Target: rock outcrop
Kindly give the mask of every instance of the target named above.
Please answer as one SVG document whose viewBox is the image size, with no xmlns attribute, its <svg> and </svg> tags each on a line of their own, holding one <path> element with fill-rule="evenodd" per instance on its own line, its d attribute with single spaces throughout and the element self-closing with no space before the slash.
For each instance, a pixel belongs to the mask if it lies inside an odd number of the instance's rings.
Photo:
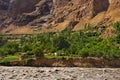
<svg viewBox="0 0 120 80">
<path fill-rule="evenodd" d="M 6 15 L 9 5 L 9 0 L 0 0 L 0 25 L 2 22 L 2 20 L 3 22 L 6 17 Z"/>
<path fill-rule="evenodd" d="M 9 5 L 9 1 L 11 0 L 0 0 L 0 10 L 7 10 Z"/>
<path fill-rule="evenodd" d="M 118 0 L 1 0 L 0 3 L 0 29 L 3 30 L 1 29 L 7 28 L 12 24 L 16 26 L 30 26 L 30 28 L 34 28 L 39 31 L 40 30 L 44 31 L 43 30 L 43 29 L 47 31 L 49 30 L 54 31 L 60 31 L 65 29 L 68 27 L 72 28 L 74 30 L 84 29 L 84 25 L 85 25 L 88 23 L 96 26 L 97 25 L 105 25 L 115 21 L 120 21 L 120 1 Z"/>
<path fill-rule="evenodd" d="M 39 0 L 39 2 L 33 6 L 36 7 L 34 8 L 36 9 L 30 12 L 24 12 L 22 15 L 18 16 L 16 20 L 15 19 L 15 24 L 20 26 L 30 24 L 28 25 L 34 26 L 32 25 L 38 24 L 35 26 L 40 26 L 42 23 L 45 23 L 47 18 L 50 18 L 48 17 L 47 17 L 50 13 L 52 6 L 52 0 Z M 39 24 L 40 22 L 41 24 Z"/>
<path fill-rule="evenodd" d="M 31 12 L 35 10 L 35 6 L 33 6 L 39 2 L 39 0 L 10 0 L 8 12 L 9 16 L 15 18 L 18 16 L 24 14 L 22 13 L 27 13 Z"/>
<path fill-rule="evenodd" d="M 83 22 L 83 19 L 87 19 L 87 20 L 92 18 L 94 17 L 101 12 L 106 11 L 108 9 L 109 5 L 109 0 L 67 0 L 63 1 L 65 0 L 59 0 L 61 1 L 54 0 L 55 4 L 54 2 L 54 9 L 52 13 L 53 17 L 54 17 L 53 22 L 54 24 L 61 23 L 67 24 L 65 22 L 66 20 L 70 22 L 66 25 L 66 27 L 70 27 L 68 26 L 72 23 L 71 22 L 73 23 L 74 22 L 82 23 L 80 21 L 82 20 Z M 73 29 L 77 24 L 77 23 L 71 26 Z M 86 24 L 82 25 L 83 26 Z M 58 25 L 59 27 L 59 24 Z"/>
<path fill-rule="evenodd" d="M 120 9 L 120 1 L 118 0 L 110 0 L 110 4 L 111 4 L 109 7 L 108 11 L 111 11 L 116 9 Z"/>
<path fill-rule="evenodd" d="M 107 0 L 83 0 L 85 1 L 81 0 L 75 0 L 77 1 L 73 0 L 64 0 L 66 1 L 62 0 L 62 1 L 60 0 L 60 2 L 55 1 L 57 2 L 55 4 L 54 2 L 55 8 L 53 12 L 53 14 L 56 18 L 60 16 L 60 15 L 64 17 L 65 18 L 71 19 L 74 20 L 72 19 L 80 20 L 82 18 L 91 18 L 98 14 L 99 12 L 106 11 L 109 5 L 109 1 Z"/>
<path fill-rule="evenodd" d="M 116 21 L 120 21 L 120 0 L 111 0 L 111 5 L 110 5 L 106 15 L 108 16 L 106 17 L 110 20 L 107 21 L 111 22 Z"/>
</svg>

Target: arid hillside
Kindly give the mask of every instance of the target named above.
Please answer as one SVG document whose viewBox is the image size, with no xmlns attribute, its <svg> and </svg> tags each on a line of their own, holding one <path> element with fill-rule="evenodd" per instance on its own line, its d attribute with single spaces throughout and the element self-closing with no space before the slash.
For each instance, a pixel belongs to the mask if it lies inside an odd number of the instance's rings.
<svg viewBox="0 0 120 80">
<path fill-rule="evenodd" d="M 78 30 L 83 29 L 86 24 L 90 24 L 95 26 L 102 25 L 107 25 L 113 22 L 120 21 L 120 1 L 118 0 L 1 0 L 0 3 L 0 33 L 12 33 L 17 34 L 17 33 L 21 34 L 30 33 L 36 33 L 50 31 L 61 31 L 67 29 L 65 28 L 70 28 L 74 30 L 74 31 Z M 22 29 L 22 27 L 24 28 L 26 29 Z"/>
</svg>

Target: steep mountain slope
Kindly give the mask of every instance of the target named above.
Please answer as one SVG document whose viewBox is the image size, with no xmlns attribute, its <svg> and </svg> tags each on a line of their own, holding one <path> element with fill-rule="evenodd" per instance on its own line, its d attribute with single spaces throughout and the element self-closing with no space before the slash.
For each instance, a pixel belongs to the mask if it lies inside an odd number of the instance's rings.
<svg viewBox="0 0 120 80">
<path fill-rule="evenodd" d="M 4 14 L 0 16 L 0 32 L 3 33 L 13 33 L 16 32 L 16 34 L 22 26 L 23 26 L 29 29 L 31 29 L 36 32 L 47 31 L 60 31 L 65 29 L 69 27 L 73 29 L 74 30 L 84 29 L 84 26 L 89 23 L 96 26 L 97 25 L 106 25 L 112 22 L 116 21 L 120 21 L 120 1 L 118 0 L 1 0 L 0 3 L 0 14 Z M 17 32 L 14 30 L 16 30 L 16 26 L 20 26 L 18 27 L 17 28 Z"/>
</svg>

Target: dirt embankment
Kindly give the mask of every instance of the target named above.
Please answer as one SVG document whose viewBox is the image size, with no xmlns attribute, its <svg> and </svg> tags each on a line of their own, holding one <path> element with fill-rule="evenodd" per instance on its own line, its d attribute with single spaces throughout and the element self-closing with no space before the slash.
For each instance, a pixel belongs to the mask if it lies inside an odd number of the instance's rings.
<svg viewBox="0 0 120 80">
<path fill-rule="evenodd" d="M 26 66 L 41 67 L 92 67 L 101 68 L 105 67 L 114 68 L 120 68 L 120 59 L 109 59 L 95 58 L 83 58 L 85 59 L 81 58 L 79 58 L 75 59 L 77 58 L 73 59 L 72 58 L 70 59 L 63 59 L 65 58 L 61 59 L 49 59 L 41 58 L 43 59 L 32 60 L 32 59 L 25 61 L 17 61 L 11 62 L 10 61 L 9 66 Z"/>
</svg>

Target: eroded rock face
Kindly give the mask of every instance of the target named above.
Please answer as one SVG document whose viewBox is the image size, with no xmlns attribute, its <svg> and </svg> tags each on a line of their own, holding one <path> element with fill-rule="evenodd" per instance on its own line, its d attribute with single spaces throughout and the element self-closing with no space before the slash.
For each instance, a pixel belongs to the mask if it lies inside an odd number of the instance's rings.
<svg viewBox="0 0 120 80">
<path fill-rule="evenodd" d="M 0 0 L 0 23 L 6 18 L 6 14 L 9 6 L 9 1 L 11 0 Z"/>
<path fill-rule="evenodd" d="M 65 26 L 67 26 L 71 24 L 71 22 L 78 22 L 74 25 L 70 26 L 70 27 L 74 28 L 76 25 L 81 23 L 81 21 L 83 25 L 84 23 L 83 22 L 90 23 L 95 21 L 96 20 L 99 20 L 97 24 L 95 25 L 101 24 L 99 23 L 103 24 L 107 22 L 108 21 L 110 22 L 116 20 L 117 17 L 117 20 L 119 21 L 118 17 L 119 16 L 116 12 L 120 11 L 119 10 L 120 8 L 120 1 L 118 0 L 1 0 L 0 3 L 0 9 L 5 9 L 3 10 L 7 11 L 5 12 L 2 11 L 3 14 L 6 15 L 5 18 L 1 18 L 0 19 L 0 27 L 4 27 L 3 28 L 8 26 L 11 24 L 13 24 L 19 26 L 23 26 L 28 25 L 33 27 L 34 26 L 47 28 L 51 28 L 56 27 L 61 25 L 58 24 L 61 24 L 65 29 Z M 100 14 L 104 16 L 106 17 L 96 17 L 97 16 L 101 15 Z M 115 14 L 116 15 L 118 15 L 118 16 L 116 16 L 115 20 L 114 18 L 113 20 Z M 110 13 L 114 10 L 116 10 L 114 13 Z M 101 12 L 104 12 L 104 14 L 101 14 Z M 95 17 L 95 20 L 92 19 Z M 1 10 L 0 10 L 0 14 L 1 14 Z M 3 13 L 8 13 L 6 14 Z M 3 3 L 4 1 L 4 5 Z M 3 17 L 3 15 L 1 16 Z M 112 15 L 113 17 L 111 17 Z M 117 10 L 116 9 L 119 9 Z M 65 23 L 66 22 L 68 23 Z"/>
<path fill-rule="evenodd" d="M 36 10 L 30 13 L 23 15 L 25 16 L 20 18 L 14 23 L 19 23 L 16 25 L 25 25 L 29 23 L 31 24 L 29 25 L 36 26 L 41 26 L 41 22 L 42 24 L 50 21 L 53 23 L 46 23 L 49 24 L 54 24 L 49 26 L 53 26 L 58 23 L 64 22 L 66 20 L 75 20 L 79 21 L 82 18 L 91 18 L 98 14 L 99 12 L 106 11 L 109 5 L 109 1 L 107 0 L 101 0 L 103 1 L 97 0 L 75 0 L 77 1 L 73 0 L 53 0 L 53 2 L 52 4 L 52 0 L 41 0 L 36 6 Z M 47 18 L 42 16 L 46 16 L 47 14 L 47 16 Z M 48 16 L 48 15 L 52 15 L 50 16 Z M 37 16 L 37 20 L 36 18 Z M 38 25 L 35 25 L 36 24 Z"/>
<path fill-rule="evenodd" d="M 73 20 L 80 20 L 82 18 L 91 18 L 98 14 L 99 12 L 106 11 L 109 5 L 109 1 L 107 0 L 64 0 L 66 1 L 62 0 L 58 1 L 59 0 L 54 0 L 54 9 L 52 15 L 54 15 L 55 19 L 56 19 L 56 23 L 58 22 L 62 22 L 66 19 Z"/>
<path fill-rule="evenodd" d="M 9 16 L 14 17 L 15 17 L 24 13 L 28 13 L 34 11 L 35 9 L 35 4 L 36 4 L 40 1 L 38 0 L 11 0 L 9 4 L 9 9 L 8 11 L 9 13 L 8 12 Z"/>
<path fill-rule="evenodd" d="M 9 1 L 11 0 L 0 0 L 0 10 L 7 10 L 9 5 Z"/>
<path fill-rule="evenodd" d="M 120 9 L 120 0 L 110 0 L 110 4 L 111 4 L 109 7 L 108 11 L 111 11 L 117 9 L 117 8 Z"/>
<path fill-rule="evenodd" d="M 64 1 L 57 2 L 57 0 L 55 4 L 54 2 L 55 8 L 53 15 L 54 13 L 56 17 L 57 16 L 61 13 L 65 14 L 64 13 L 64 12 L 68 13 L 72 15 L 72 14 L 77 16 L 76 17 L 76 18 L 87 17 L 94 17 L 97 13 L 107 10 L 107 9 L 109 5 L 109 1 L 107 0 L 64 0 L 66 1 L 62 0 Z"/>
<path fill-rule="evenodd" d="M 33 6 L 36 7 L 34 8 L 36 9 L 30 12 L 26 12 L 21 15 L 15 20 L 15 24 L 20 26 L 29 24 L 29 25 L 33 26 L 32 25 L 36 26 L 37 25 L 38 26 L 44 23 L 48 21 L 49 20 L 46 21 L 47 17 L 46 16 L 50 15 L 51 10 L 52 6 L 52 0 L 39 0 L 39 2 Z M 44 15 L 46 18 L 43 18 Z"/>
<path fill-rule="evenodd" d="M 0 3 L 0 10 L 2 13 L 0 14 L 4 14 L 0 16 L 2 16 L 1 21 L 0 27 L 1 29 L 5 28 L 14 22 L 18 17 L 19 16 L 20 16 L 24 13 L 26 13 L 31 12 L 35 10 L 35 4 L 36 4 L 40 1 L 38 0 L 1 0 Z"/>
<path fill-rule="evenodd" d="M 101 25 L 102 24 L 106 25 L 111 23 L 114 22 L 120 21 L 120 0 L 108 0 L 110 1 L 110 5 L 107 11 L 106 12 L 104 19 L 101 21 Z"/>
</svg>

